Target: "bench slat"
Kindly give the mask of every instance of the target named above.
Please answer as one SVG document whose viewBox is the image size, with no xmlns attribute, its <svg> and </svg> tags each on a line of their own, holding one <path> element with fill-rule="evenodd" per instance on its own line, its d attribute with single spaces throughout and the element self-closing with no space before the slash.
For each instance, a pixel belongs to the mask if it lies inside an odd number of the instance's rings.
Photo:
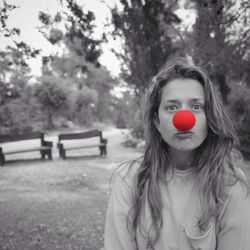
<svg viewBox="0 0 250 250">
<path fill-rule="evenodd" d="M 101 131 L 97 130 L 93 130 L 91 131 L 79 133 L 69 133 L 59 134 L 58 137 L 59 141 L 63 140 L 78 139 L 83 139 L 87 138 L 96 137 L 101 135 Z"/>
<path fill-rule="evenodd" d="M 3 152 L 4 155 L 11 154 L 21 153 L 28 152 L 36 151 L 45 150 L 52 149 L 49 147 L 39 147 L 37 148 L 27 149 L 21 150 L 11 151 Z"/>
<path fill-rule="evenodd" d="M 80 146 L 70 147 L 64 146 L 64 149 L 67 150 L 79 149 L 84 148 L 89 148 L 101 146 L 105 146 L 106 144 L 101 143 L 101 144 L 92 145 L 84 146 Z"/>
<path fill-rule="evenodd" d="M 39 132 L 32 132 L 34 133 L 25 134 L 17 135 L 19 134 L 15 135 L 9 135 L 11 134 L 5 135 L 0 135 L 0 143 L 6 142 L 10 142 L 22 140 L 27 140 L 32 139 L 43 138 L 43 133 Z"/>
</svg>

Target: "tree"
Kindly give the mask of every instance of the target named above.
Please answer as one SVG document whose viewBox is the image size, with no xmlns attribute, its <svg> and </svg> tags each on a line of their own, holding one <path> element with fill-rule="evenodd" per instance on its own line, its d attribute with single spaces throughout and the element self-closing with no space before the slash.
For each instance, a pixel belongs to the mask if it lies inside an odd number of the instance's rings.
<svg viewBox="0 0 250 250">
<path fill-rule="evenodd" d="M 86 86 L 80 90 L 74 93 L 73 98 L 74 96 L 74 103 L 75 107 L 74 112 L 75 120 L 79 123 L 83 125 L 92 125 L 92 123 L 96 120 L 95 113 L 96 105 L 98 101 L 98 93 L 93 89 L 91 89 Z"/>
<path fill-rule="evenodd" d="M 239 149 L 242 153 L 245 158 L 249 160 L 250 158 L 250 135 L 249 131 L 250 115 L 250 87 L 243 83 L 239 84 L 234 84 L 234 91 L 230 93 L 229 97 L 231 102 L 230 109 L 235 126 L 237 129 L 238 134 L 240 142 L 240 145 L 238 145 Z"/>
<path fill-rule="evenodd" d="M 89 67 L 89 69 L 86 75 L 85 84 L 90 88 L 95 90 L 98 94 L 98 100 L 96 104 L 96 112 L 95 114 L 98 120 L 98 121 L 103 122 L 111 117 L 112 117 L 112 112 L 110 109 L 111 99 L 112 97 L 110 92 L 113 87 L 113 86 L 118 85 L 118 81 L 112 77 L 111 76 L 107 69 L 103 66 L 102 66 L 98 68 L 91 66 L 93 67 Z"/>
<path fill-rule="evenodd" d="M 0 81 L 0 103 L 1 129 L 5 128 L 2 132 L 15 133 L 23 132 L 32 130 L 32 123 L 33 119 L 29 116 L 36 107 L 30 105 L 32 97 L 27 94 L 28 90 L 28 84 L 31 77 L 30 74 L 30 69 L 27 64 L 20 63 L 23 59 L 23 54 L 21 53 L 13 47 L 7 47 L 6 50 L 1 52 L 0 55 L 1 76 Z"/>
<path fill-rule="evenodd" d="M 128 128 L 135 127 L 133 123 L 134 121 L 134 116 L 136 105 L 135 95 L 128 90 L 123 92 L 121 97 L 119 97 L 113 96 L 111 100 L 111 106 L 113 114 L 113 118 L 116 126 L 119 128 Z"/>
<path fill-rule="evenodd" d="M 70 96 L 71 104 L 71 109 L 72 115 L 70 115 L 71 119 L 82 124 L 90 123 L 95 120 L 104 121 L 110 116 L 109 106 L 110 94 L 110 90 L 116 82 L 110 75 L 106 68 L 102 67 L 98 61 L 101 53 L 100 46 L 102 39 L 93 39 L 95 17 L 93 13 L 85 10 L 73 0 L 61 1 L 63 7 L 67 6 L 67 11 L 59 11 L 54 17 L 44 12 L 39 12 L 39 18 L 43 25 L 39 29 L 44 35 L 50 43 L 54 45 L 59 44 L 64 46 L 64 53 L 61 55 L 58 54 L 43 58 L 43 73 L 59 77 L 67 80 L 70 85 L 72 95 Z M 57 26 L 59 22 L 64 22 L 66 28 L 60 31 Z"/>
<path fill-rule="evenodd" d="M 38 84 L 34 87 L 34 94 L 36 97 L 41 106 L 41 107 L 46 114 L 46 129 L 50 129 L 54 128 L 54 120 L 60 113 L 61 112 L 68 107 L 68 99 L 69 89 L 67 88 L 67 84 L 64 79 L 56 77 L 52 75 L 45 75 L 40 78 L 40 83 Z"/>
<path fill-rule="evenodd" d="M 220 91 L 228 110 L 232 115 L 239 138 L 240 142 L 239 148 L 245 157 L 249 158 L 249 152 L 250 140 L 248 136 L 250 132 L 248 124 L 249 124 L 249 101 L 247 97 L 249 90 L 247 87 L 250 81 L 250 66 L 249 68 L 250 56 L 250 2 L 245 0 L 240 0 L 236 2 L 231 0 L 223 0 L 219 1 L 211 0 L 193 0 L 197 13 L 197 17 L 194 29 L 194 58 L 207 69 Z"/>
<path fill-rule="evenodd" d="M 17 27 L 9 28 L 7 25 L 7 21 L 9 16 L 11 12 L 19 7 L 15 6 L 17 5 L 9 4 L 5 1 L 3 1 L 3 7 L 0 6 L 0 21 L 1 25 L 0 32 L 0 37 L 6 37 L 11 38 L 14 46 L 9 46 L 10 49 L 14 50 L 18 53 L 20 53 L 19 59 L 18 63 L 27 66 L 26 58 L 27 59 L 33 56 L 33 58 L 37 56 L 40 52 L 40 50 L 35 49 L 30 46 L 23 41 L 21 41 L 19 37 L 21 33 L 20 29 L 16 28 Z"/>
<path fill-rule="evenodd" d="M 27 130 L 31 131 L 31 120 L 29 116 L 32 110 L 31 103 L 27 97 L 26 92 L 28 88 L 28 83 L 30 79 L 30 69 L 27 62 L 27 59 L 36 57 L 41 51 L 33 48 L 23 41 L 20 38 L 21 31 L 15 27 L 10 28 L 7 24 L 7 20 L 13 11 L 18 8 L 16 5 L 8 4 L 7 1 L 3 1 L 3 5 L 0 6 L 0 38 L 2 37 L 6 38 L 10 41 L 10 45 L 3 50 L 0 51 L 0 102 L 1 130 L 7 132 L 22 132 Z"/>
<path fill-rule="evenodd" d="M 92 11 L 84 11 L 82 6 L 78 5 L 76 1 L 72 0 L 62 0 L 61 3 L 62 7 L 66 4 L 67 11 L 60 10 L 54 17 L 44 12 L 40 11 L 39 14 L 39 20 L 41 21 L 42 25 L 39 30 L 51 44 L 55 45 L 61 42 L 66 46 L 70 54 L 79 58 L 77 67 L 79 72 L 80 70 L 83 74 L 87 71 L 87 67 L 88 63 L 94 64 L 96 67 L 100 67 L 99 58 L 102 52 L 100 46 L 102 40 L 93 38 L 95 17 Z M 58 24 L 64 22 L 65 29 L 63 30 L 57 28 Z M 52 56 L 46 59 L 53 59 L 53 56 Z"/>
<path fill-rule="evenodd" d="M 133 1 L 121 0 L 120 2 L 124 10 L 119 11 L 118 7 L 112 8 L 112 21 L 114 28 L 112 35 L 121 37 L 123 42 L 123 52 L 115 52 L 123 61 L 123 76 L 126 82 L 135 86 L 136 94 L 143 94 L 151 77 L 156 74 L 156 73 L 162 65 L 177 49 L 173 44 L 168 32 L 168 26 L 181 22 L 177 15 L 175 15 L 173 11 L 176 6 L 176 1 L 168 5 L 167 6 L 166 1 L 156 0 L 148 0 L 144 1 L 138 0 Z"/>
<path fill-rule="evenodd" d="M 137 135 L 143 135 L 143 114 L 145 103 L 144 97 L 146 89 L 153 75 L 155 75 L 164 62 L 179 49 L 174 46 L 168 32 L 168 27 L 180 22 L 180 20 L 176 14 L 174 14 L 174 10 L 177 6 L 176 1 L 171 1 L 167 2 L 162 0 L 147 0 L 143 1 L 139 0 L 130 1 L 124 0 L 120 0 L 123 9 L 121 11 L 116 7 L 111 9 L 112 17 L 112 21 L 114 28 L 112 35 L 122 38 L 123 44 L 123 52 L 116 52 L 117 56 L 122 59 L 122 76 L 126 82 L 134 87 L 138 102 L 138 113 L 135 119 L 142 122 L 136 129 L 139 129 Z"/>
<path fill-rule="evenodd" d="M 196 61 L 207 69 L 213 79 L 218 86 L 226 104 L 228 103 L 228 97 L 230 89 L 227 83 L 231 78 L 240 78 L 242 73 L 242 69 L 246 69 L 245 64 L 243 61 L 245 52 L 249 51 L 249 35 L 250 27 L 249 29 L 250 20 L 249 15 L 250 4 L 244 0 L 240 0 L 240 6 L 236 5 L 235 1 L 227 0 L 216 1 L 214 0 L 194 0 L 197 16 L 194 28 L 194 32 L 193 37 L 195 46 L 193 55 Z M 241 28 L 247 24 L 249 28 L 245 29 Z M 242 48 L 244 48 L 244 53 L 242 52 Z"/>
<path fill-rule="evenodd" d="M 100 66 L 98 60 L 101 54 L 100 44 L 103 40 L 93 39 L 94 27 L 95 27 L 94 23 L 95 17 L 93 12 L 89 11 L 84 14 L 83 8 L 73 0 L 65 0 L 67 4 L 67 7 L 71 14 L 66 16 L 69 23 L 70 24 L 65 26 L 67 27 L 66 38 L 68 38 L 68 46 L 72 48 L 72 44 L 76 53 L 81 56 L 84 56 L 84 59 L 89 62 L 95 64 L 96 67 Z"/>
</svg>

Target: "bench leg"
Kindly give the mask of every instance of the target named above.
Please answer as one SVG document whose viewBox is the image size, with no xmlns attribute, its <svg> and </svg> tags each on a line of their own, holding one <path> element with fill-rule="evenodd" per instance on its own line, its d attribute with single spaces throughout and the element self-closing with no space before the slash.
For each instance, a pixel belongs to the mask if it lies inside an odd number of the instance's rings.
<svg viewBox="0 0 250 250">
<path fill-rule="evenodd" d="M 66 152 L 63 148 L 62 150 L 62 157 L 65 161 L 66 157 Z"/>
<path fill-rule="evenodd" d="M 103 155 L 107 155 L 107 153 L 106 146 L 101 146 L 99 147 L 101 156 Z"/>
<path fill-rule="evenodd" d="M 101 146 L 99 146 L 100 154 L 102 157 L 103 153 L 103 147 Z"/>
<path fill-rule="evenodd" d="M 49 160 L 52 160 L 52 150 L 50 149 L 46 151 L 46 153 L 48 157 Z"/>
<path fill-rule="evenodd" d="M 64 159 L 65 161 L 66 157 L 66 152 L 64 148 L 63 149 L 63 144 L 59 142 L 57 145 L 58 149 L 59 149 L 59 153 L 60 157 Z"/>
<path fill-rule="evenodd" d="M 44 160 L 45 160 L 46 157 L 46 155 L 49 160 L 52 160 L 52 150 L 50 149 L 48 150 L 42 150 L 40 151 L 41 155 L 41 159 Z"/>
<path fill-rule="evenodd" d="M 66 153 L 65 149 L 61 148 L 60 147 L 59 152 L 60 157 L 64 159 L 65 161 L 66 157 Z"/>
<path fill-rule="evenodd" d="M 45 155 L 46 155 L 45 151 L 41 150 L 40 153 L 41 155 L 41 159 L 44 160 L 45 159 Z"/>
<path fill-rule="evenodd" d="M 3 166 L 5 161 L 5 157 L 3 151 L 2 152 L 2 147 L 0 147 L 0 165 Z"/>
<path fill-rule="evenodd" d="M 2 153 L 0 156 L 0 165 L 3 166 L 5 162 L 5 157 Z"/>
</svg>

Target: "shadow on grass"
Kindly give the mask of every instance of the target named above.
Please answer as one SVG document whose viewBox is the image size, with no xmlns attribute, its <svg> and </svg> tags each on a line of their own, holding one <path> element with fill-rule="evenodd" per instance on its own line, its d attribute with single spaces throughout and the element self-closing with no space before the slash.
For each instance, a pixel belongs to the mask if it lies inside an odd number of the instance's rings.
<svg viewBox="0 0 250 250">
<path fill-rule="evenodd" d="M 106 157 L 105 156 L 95 155 L 78 155 L 74 156 L 76 155 L 72 156 L 72 155 L 70 156 L 66 156 L 66 159 L 62 159 L 61 157 L 61 160 L 66 161 L 68 160 L 73 161 L 84 160 L 89 161 L 87 160 L 102 159 L 106 159 Z"/>
<path fill-rule="evenodd" d="M 0 166 L 1 167 L 15 167 L 19 165 L 27 164 L 32 165 L 35 163 L 46 163 L 51 162 L 51 160 L 38 158 L 26 159 L 27 158 L 23 159 L 10 159 L 10 160 L 8 159 L 6 160 L 3 166 Z"/>
<path fill-rule="evenodd" d="M 106 156 L 102 156 L 99 154 L 95 155 L 72 155 L 66 156 L 66 159 L 63 159 L 59 157 L 57 157 L 51 160 L 46 158 L 47 159 L 37 158 L 22 158 L 10 159 L 6 159 L 6 160 L 3 166 L 0 166 L 1 167 L 7 167 L 5 166 L 11 167 L 19 165 L 27 164 L 40 163 L 46 163 L 59 160 L 64 161 L 66 162 L 67 160 L 72 161 L 77 161 L 81 160 L 86 161 L 98 159 L 106 159 Z"/>
</svg>

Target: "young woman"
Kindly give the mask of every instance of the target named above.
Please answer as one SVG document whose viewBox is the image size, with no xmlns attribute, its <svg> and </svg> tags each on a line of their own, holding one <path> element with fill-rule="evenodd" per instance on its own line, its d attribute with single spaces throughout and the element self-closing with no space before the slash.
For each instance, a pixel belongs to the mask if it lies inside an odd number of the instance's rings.
<svg viewBox="0 0 250 250">
<path fill-rule="evenodd" d="M 104 246 L 106 250 L 192 250 L 250 250 L 250 200 L 248 194 L 247 178 L 235 163 L 233 155 L 236 138 L 232 124 L 212 83 L 203 69 L 184 59 L 180 59 L 171 62 L 164 66 L 153 80 L 153 84 L 147 94 L 146 119 L 146 148 L 143 157 L 122 165 L 115 173 L 113 180 L 113 185 L 106 216 L 105 235 Z"/>
</svg>

